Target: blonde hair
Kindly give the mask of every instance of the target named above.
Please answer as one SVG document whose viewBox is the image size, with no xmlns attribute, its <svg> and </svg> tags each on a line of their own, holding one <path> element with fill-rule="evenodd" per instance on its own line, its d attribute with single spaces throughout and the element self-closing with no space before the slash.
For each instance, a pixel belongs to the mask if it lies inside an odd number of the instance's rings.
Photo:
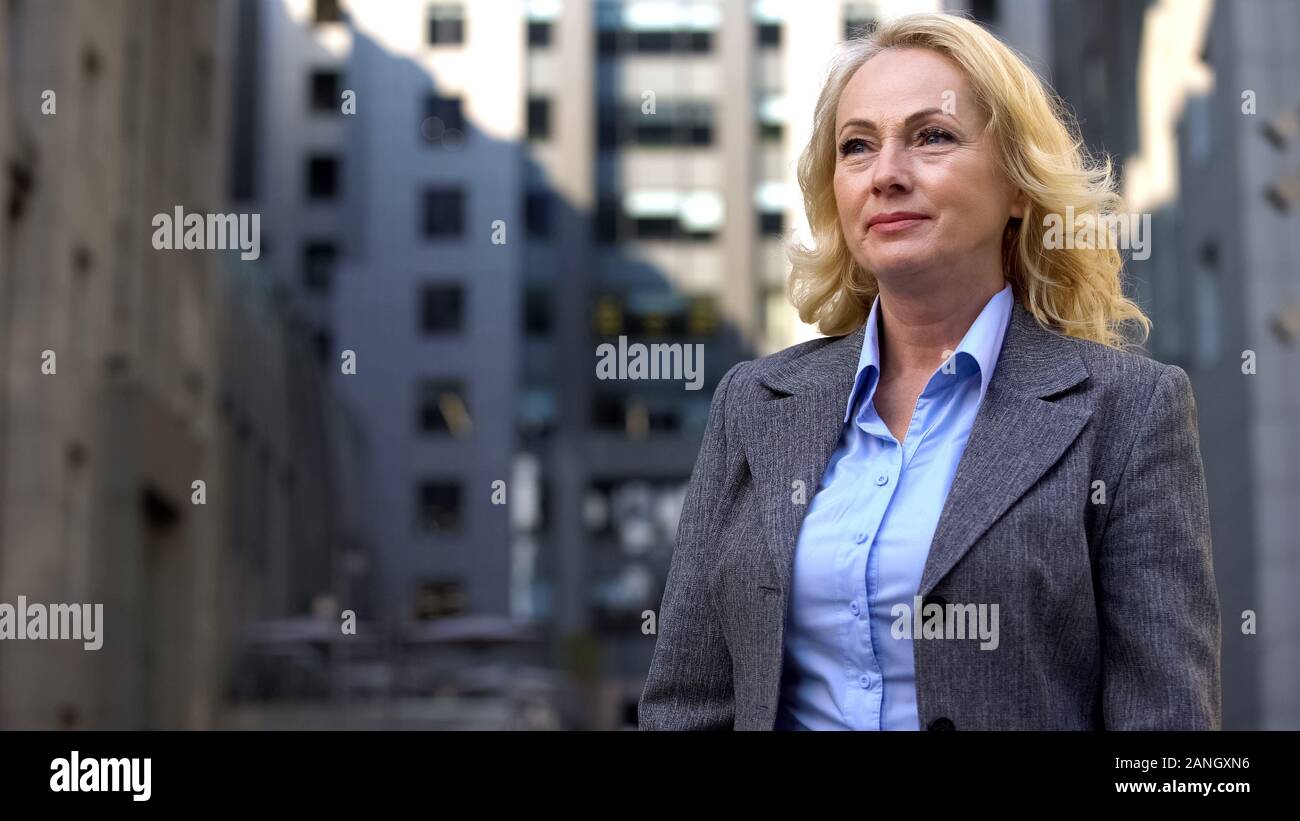
<svg viewBox="0 0 1300 821">
<path fill-rule="evenodd" d="M 786 290 L 804 323 L 816 324 L 822 333 L 834 337 L 855 331 L 864 321 L 879 287 L 876 278 L 855 261 L 842 233 L 832 182 L 836 163 L 835 122 L 840 94 L 858 69 L 871 58 L 889 48 L 914 47 L 930 49 L 952 60 L 965 74 L 989 120 L 984 133 L 990 135 L 1001 171 L 1030 201 L 1023 219 L 1009 219 L 1002 245 L 1004 272 L 1018 302 L 1041 323 L 1065 334 L 1121 349 L 1129 344 L 1121 330 L 1127 321 L 1137 323 L 1144 343 L 1151 323 L 1139 307 L 1124 295 L 1120 281 L 1123 258 L 1110 242 L 1106 248 L 1045 249 L 1042 233 L 1027 227 L 1044 225 L 1046 215 L 1065 215 L 1067 207 L 1098 220 L 1120 210 L 1122 201 L 1115 191 L 1110 159 L 1098 164 L 1090 158 L 1067 110 L 1017 54 L 971 20 L 945 13 L 919 13 L 893 18 L 862 37 L 846 43 L 830 71 L 815 107 L 812 135 L 798 162 L 798 177 L 813 243 L 792 243 L 787 251 L 793 266 Z"/>
</svg>

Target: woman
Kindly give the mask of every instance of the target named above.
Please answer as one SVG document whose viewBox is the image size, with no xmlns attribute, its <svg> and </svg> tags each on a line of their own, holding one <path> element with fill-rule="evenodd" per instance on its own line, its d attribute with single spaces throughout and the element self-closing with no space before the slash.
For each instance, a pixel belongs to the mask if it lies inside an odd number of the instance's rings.
<svg viewBox="0 0 1300 821">
<path fill-rule="evenodd" d="M 960 17 L 923 13 L 886 22 L 866 38 L 849 43 L 822 90 L 799 172 L 813 243 L 792 248 L 791 295 L 802 317 L 828 336 L 729 369 L 716 388 L 704 442 L 688 488 L 660 615 L 658 640 L 639 708 L 642 729 L 1217 729 L 1220 723 L 1219 606 L 1212 569 L 1206 492 L 1191 387 L 1185 371 L 1124 350 L 1127 323 L 1146 333 L 1150 322 L 1122 292 L 1118 251 L 1065 242 L 1045 229 L 1068 214 L 1100 216 L 1117 212 L 1109 164 L 1096 169 L 1082 156 L 1062 111 L 1024 62 L 982 28 Z"/>
</svg>

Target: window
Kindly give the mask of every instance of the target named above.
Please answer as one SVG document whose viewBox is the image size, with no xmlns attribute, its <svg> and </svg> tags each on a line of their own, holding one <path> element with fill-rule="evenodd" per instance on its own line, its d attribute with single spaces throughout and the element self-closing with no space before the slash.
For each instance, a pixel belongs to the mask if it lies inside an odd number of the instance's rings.
<svg viewBox="0 0 1300 821">
<path fill-rule="evenodd" d="M 1271 182 L 1265 191 L 1265 196 L 1273 207 L 1283 214 L 1289 214 L 1291 210 L 1300 200 L 1300 173 L 1292 173 L 1279 176 Z"/>
<path fill-rule="evenodd" d="M 463 524 L 463 496 L 461 484 L 455 481 L 432 479 L 428 479 L 418 482 L 416 490 L 416 518 L 415 525 L 417 532 L 427 535 L 440 534 L 456 534 L 461 531 Z"/>
<path fill-rule="evenodd" d="M 590 424 L 593 429 L 606 432 L 616 432 L 624 430 L 626 424 L 625 417 L 624 396 L 607 392 L 598 392 L 591 398 L 590 415 Z"/>
<path fill-rule="evenodd" d="M 761 236 L 781 236 L 784 231 L 784 215 L 788 198 L 784 183 L 775 181 L 759 183 L 755 192 L 755 202 L 758 213 L 758 230 Z"/>
<path fill-rule="evenodd" d="M 846 4 L 844 8 L 844 36 L 846 40 L 855 39 L 870 34 L 877 26 L 877 11 L 874 3 L 858 3 Z"/>
<path fill-rule="evenodd" d="M 462 236 L 464 217 L 464 191 L 458 188 L 433 188 L 425 191 L 423 198 L 422 231 L 426 238 L 455 238 Z"/>
<path fill-rule="evenodd" d="M 721 196 L 717 192 L 708 190 L 684 191 L 646 189 L 630 191 L 620 199 L 609 195 L 602 197 L 597 206 L 597 238 L 599 242 L 610 243 L 624 239 L 659 240 L 711 240 L 720 230 L 723 223 L 723 204 Z"/>
<path fill-rule="evenodd" d="M 782 95 L 775 93 L 760 94 L 756 106 L 758 117 L 758 138 L 765 142 L 779 142 L 784 138 L 785 109 L 784 99 Z"/>
<path fill-rule="evenodd" d="M 625 53 L 645 53 L 649 55 L 660 55 L 711 52 L 715 33 L 722 27 L 722 9 L 715 3 L 688 4 L 684 3 L 603 3 L 595 4 L 596 47 L 599 55 L 608 57 Z"/>
<path fill-rule="evenodd" d="M 550 237 L 552 232 L 551 215 L 552 199 L 547 191 L 533 191 L 527 193 L 525 197 L 525 224 L 527 237 L 534 239 L 544 239 Z"/>
<path fill-rule="evenodd" d="M 461 614 L 468 610 L 468 596 L 460 579 L 446 579 L 440 580 L 422 579 L 417 582 L 413 603 L 414 619 L 419 620 L 429 620 Z"/>
<path fill-rule="evenodd" d="M 315 23 L 326 23 L 341 22 L 343 18 L 341 7 L 340 0 L 316 0 L 315 5 L 314 19 Z"/>
<path fill-rule="evenodd" d="M 303 246 L 302 263 L 302 278 L 303 286 L 307 291 L 317 293 L 328 293 L 332 286 L 333 273 L 338 254 L 335 243 L 328 241 L 309 241 Z"/>
<path fill-rule="evenodd" d="M 461 381 L 441 379 L 423 379 L 417 385 L 416 405 L 417 419 L 417 431 L 426 435 L 449 435 L 456 438 L 466 438 L 471 432 L 470 416 L 464 398 L 464 389 Z"/>
<path fill-rule="evenodd" d="M 527 43 L 530 48 L 543 48 L 551 45 L 553 36 L 553 25 L 551 21 L 530 20 L 527 24 Z"/>
<path fill-rule="evenodd" d="M 623 309 L 621 301 L 617 296 L 605 294 L 598 297 L 595 301 L 592 312 L 593 328 L 594 333 L 599 336 L 616 336 L 625 332 L 625 327 L 623 321 Z"/>
<path fill-rule="evenodd" d="M 714 36 L 711 31 L 632 31 L 615 41 L 622 50 L 643 55 L 671 55 L 671 53 L 687 53 L 691 55 L 707 55 L 714 47 Z"/>
<path fill-rule="evenodd" d="M 597 391 L 592 395 L 590 407 L 590 422 L 593 429 L 607 433 L 622 432 L 635 439 L 641 439 L 650 434 L 671 434 L 681 430 L 683 421 L 682 405 L 684 400 L 675 397 L 661 398 L 651 402 L 631 396 L 605 391 Z"/>
<path fill-rule="evenodd" d="M 314 331 L 312 335 L 312 340 L 318 360 L 322 365 L 326 365 L 333 356 L 333 349 L 334 345 L 332 331 L 326 326 L 322 326 Z"/>
<path fill-rule="evenodd" d="M 539 140 L 548 139 L 551 135 L 550 112 L 550 101 L 548 97 L 530 96 L 527 102 L 527 135 L 529 140 Z"/>
<path fill-rule="evenodd" d="M 757 26 L 757 45 L 761 48 L 775 48 L 781 46 L 781 27 L 779 23 L 771 22 L 760 22 Z"/>
<path fill-rule="evenodd" d="M 440 4 L 430 6 L 429 11 L 428 34 L 428 41 L 430 45 L 448 45 L 463 44 L 465 27 L 463 8 L 461 4 Z"/>
<path fill-rule="evenodd" d="M 424 111 L 424 119 L 433 119 L 441 123 L 442 128 L 433 127 L 435 132 L 444 133 L 451 130 L 455 130 L 461 134 L 465 134 L 465 125 L 461 97 L 445 97 L 434 94 L 426 96 Z"/>
<path fill-rule="evenodd" d="M 307 161 L 307 197 L 311 199 L 331 199 L 337 196 L 339 192 L 339 168 L 340 162 L 337 157 L 326 155 L 311 155 Z"/>
<path fill-rule="evenodd" d="M 646 146 L 706 146 L 713 144 L 714 128 L 714 110 L 711 103 L 702 101 L 664 101 L 658 104 L 653 114 L 644 113 L 638 100 L 621 104 L 607 101 L 598 107 L 597 120 L 597 143 L 600 148 L 613 148 L 625 143 Z"/>
<path fill-rule="evenodd" d="M 716 333 L 719 323 L 719 316 L 716 296 L 702 295 L 690 298 L 687 316 L 687 333 L 692 336 L 699 337 L 708 337 Z"/>
<path fill-rule="evenodd" d="M 553 391 L 548 388 L 528 388 L 521 393 L 517 414 L 517 427 L 521 438 L 534 441 L 545 438 L 553 431 L 556 411 Z M 532 529 L 541 530 L 546 529 L 548 501 L 544 479 L 541 484 L 539 511 L 539 520 Z"/>
<path fill-rule="evenodd" d="M 713 31 L 706 27 L 694 28 L 680 27 L 637 30 L 617 27 L 602 27 L 598 29 L 596 47 L 599 56 L 610 57 L 623 53 L 658 54 L 707 54 L 713 50 Z"/>
<path fill-rule="evenodd" d="M 340 111 L 341 89 L 341 78 L 339 72 L 331 70 L 318 70 L 311 73 L 310 80 L 310 89 L 309 110 L 316 113 L 330 113 Z"/>
<path fill-rule="evenodd" d="M 459 332 L 462 328 L 463 304 L 463 290 L 460 285 L 426 285 L 422 288 L 420 300 L 420 328 L 426 334 L 442 334 Z"/>
<path fill-rule="evenodd" d="M 553 306 L 552 297 L 549 289 L 537 287 L 525 288 L 523 313 L 525 334 L 531 336 L 543 336 L 551 333 L 553 325 Z"/>
</svg>

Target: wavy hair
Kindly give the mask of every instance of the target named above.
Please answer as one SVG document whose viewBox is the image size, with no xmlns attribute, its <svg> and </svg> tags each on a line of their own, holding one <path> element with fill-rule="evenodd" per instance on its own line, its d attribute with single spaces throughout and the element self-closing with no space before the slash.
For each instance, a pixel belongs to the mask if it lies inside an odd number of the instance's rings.
<svg viewBox="0 0 1300 821">
<path fill-rule="evenodd" d="M 1010 219 L 1003 235 L 1002 264 L 1017 301 L 1041 323 L 1065 334 L 1118 348 L 1145 343 L 1151 324 L 1138 305 L 1124 295 L 1120 280 L 1124 261 L 1112 243 L 1094 242 L 1106 248 L 1045 248 L 1043 232 L 1029 228 L 1043 225 L 1050 214 L 1063 220 L 1069 206 L 1077 216 L 1090 215 L 1098 223 L 1121 210 L 1109 157 L 1099 162 L 1090 157 L 1065 104 L 1043 84 L 1020 56 L 970 19 L 946 13 L 920 13 L 885 20 L 873 32 L 846 42 L 830 69 L 815 108 L 812 135 L 798 162 L 798 177 L 812 238 L 811 243 L 792 242 L 787 251 L 792 265 L 786 291 L 802 319 L 830 337 L 850 333 L 864 322 L 879 285 L 874 275 L 856 262 L 842 233 L 833 187 L 836 158 L 835 121 L 840 94 L 858 69 L 874 56 L 890 48 L 915 47 L 933 50 L 953 61 L 966 77 L 988 119 L 984 134 L 990 137 L 1001 171 L 1030 200 L 1023 219 Z M 1141 337 L 1130 342 L 1122 332 L 1129 321 L 1139 326 Z"/>
</svg>

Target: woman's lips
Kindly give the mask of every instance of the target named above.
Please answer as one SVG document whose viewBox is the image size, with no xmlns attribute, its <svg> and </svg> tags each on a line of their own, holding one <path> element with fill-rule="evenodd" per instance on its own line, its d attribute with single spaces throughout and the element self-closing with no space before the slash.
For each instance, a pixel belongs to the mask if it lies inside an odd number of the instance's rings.
<svg viewBox="0 0 1300 821">
<path fill-rule="evenodd" d="M 868 227 L 868 231 L 872 231 L 884 233 L 898 233 L 909 229 L 929 219 L 925 217 L 917 217 L 877 222 Z"/>
</svg>

